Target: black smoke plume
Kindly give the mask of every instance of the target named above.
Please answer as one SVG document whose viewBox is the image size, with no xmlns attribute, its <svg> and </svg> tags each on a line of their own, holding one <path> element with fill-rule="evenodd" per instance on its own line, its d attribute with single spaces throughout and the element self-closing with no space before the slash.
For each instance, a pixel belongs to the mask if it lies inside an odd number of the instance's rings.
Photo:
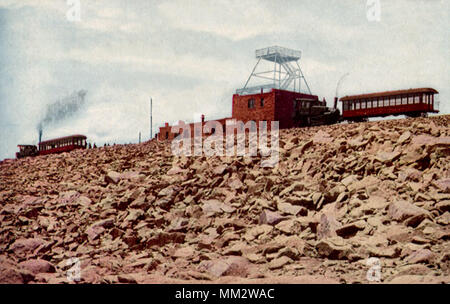
<svg viewBox="0 0 450 304">
<path fill-rule="evenodd" d="M 61 122 L 75 115 L 85 103 L 86 90 L 79 90 L 66 97 L 59 100 L 47 106 L 44 118 L 38 123 L 37 127 L 39 139 L 39 144 L 41 141 L 44 128 Z"/>
</svg>

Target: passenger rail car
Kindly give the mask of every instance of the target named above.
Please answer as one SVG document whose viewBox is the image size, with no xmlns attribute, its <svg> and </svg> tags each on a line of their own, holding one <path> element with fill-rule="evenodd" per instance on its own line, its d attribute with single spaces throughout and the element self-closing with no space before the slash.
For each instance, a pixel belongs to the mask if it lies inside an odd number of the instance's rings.
<svg viewBox="0 0 450 304">
<path fill-rule="evenodd" d="M 429 113 L 439 113 L 438 91 L 431 88 L 415 88 L 417 89 L 400 90 L 358 95 L 350 96 L 346 96 L 340 99 L 342 103 L 342 119 L 350 121 L 366 121 L 371 117 L 381 117 L 393 115 L 405 115 L 411 117 L 425 116 Z"/>
</svg>

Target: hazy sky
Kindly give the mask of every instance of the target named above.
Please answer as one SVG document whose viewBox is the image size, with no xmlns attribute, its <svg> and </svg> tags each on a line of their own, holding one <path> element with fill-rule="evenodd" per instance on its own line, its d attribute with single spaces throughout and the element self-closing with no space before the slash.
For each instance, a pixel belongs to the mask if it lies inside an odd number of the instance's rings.
<svg viewBox="0 0 450 304">
<path fill-rule="evenodd" d="M 259 48 L 278 45 L 302 51 L 301 65 L 313 94 L 325 97 L 331 106 L 337 82 L 344 73 L 350 73 L 342 83 L 339 95 L 343 95 L 418 87 L 432 87 L 440 91 L 441 113 L 450 113 L 448 59 L 449 0 L 408 1 L 380 0 L 381 21 L 369 21 L 366 14 L 367 0 L 313 1 L 288 0 L 280 1 L 233 0 L 127 1 L 96 1 L 80 0 L 81 21 L 68 21 L 67 12 L 74 7 L 65 0 L 0 0 L 0 159 L 13 157 L 19 143 L 38 143 L 36 126 L 45 113 L 46 106 L 78 90 L 87 89 L 85 105 L 78 114 L 67 120 L 44 130 L 43 140 L 80 132 L 97 144 L 137 142 L 139 131 L 145 141 L 149 136 L 149 97 L 153 97 L 153 132 L 166 121 L 171 123 L 179 119 L 189 121 L 203 113 L 209 119 L 231 116 L 232 92 L 244 85 L 256 61 L 254 51 Z"/>
</svg>

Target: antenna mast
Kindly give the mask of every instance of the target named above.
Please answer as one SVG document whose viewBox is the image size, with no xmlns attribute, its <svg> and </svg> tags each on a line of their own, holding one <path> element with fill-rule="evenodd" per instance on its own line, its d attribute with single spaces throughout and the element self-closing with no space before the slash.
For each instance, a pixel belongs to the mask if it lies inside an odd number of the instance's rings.
<svg viewBox="0 0 450 304">
<path fill-rule="evenodd" d="M 152 96 L 150 99 L 150 140 L 152 140 Z"/>
</svg>

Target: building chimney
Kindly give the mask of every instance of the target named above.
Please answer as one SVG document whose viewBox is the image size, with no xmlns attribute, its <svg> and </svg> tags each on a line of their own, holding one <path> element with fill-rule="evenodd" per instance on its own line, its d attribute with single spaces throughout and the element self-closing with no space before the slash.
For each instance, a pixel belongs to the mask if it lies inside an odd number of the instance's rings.
<svg viewBox="0 0 450 304">
<path fill-rule="evenodd" d="M 339 97 L 335 97 L 334 100 L 334 109 L 336 109 L 337 108 L 338 98 Z"/>
<path fill-rule="evenodd" d="M 165 124 L 165 127 L 168 127 L 169 125 L 169 123 L 167 121 Z"/>
<path fill-rule="evenodd" d="M 205 116 L 203 113 L 201 116 L 201 121 L 203 124 L 205 120 Z"/>
</svg>

